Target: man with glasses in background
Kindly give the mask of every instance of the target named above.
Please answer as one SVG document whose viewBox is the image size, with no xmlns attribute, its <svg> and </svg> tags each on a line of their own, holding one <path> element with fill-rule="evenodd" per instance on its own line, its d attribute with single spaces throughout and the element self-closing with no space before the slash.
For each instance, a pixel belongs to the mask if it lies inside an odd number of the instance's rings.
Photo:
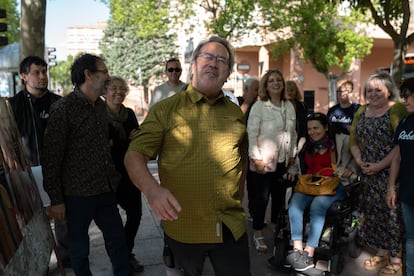
<svg viewBox="0 0 414 276">
<path fill-rule="evenodd" d="M 164 100 L 152 107 L 141 125 L 139 134 L 131 141 L 129 149 L 125 157 L 125 165 L 132 181 L 144 193 L 153 211 L 162 221 L 165 243 L 173 257 L 173 262 L 166 262 L 167 266 L 178 268 L 185 275 L 201 275 L 205 258 L 208 256 L 216 275 L 231 275 L 246 276 L 250 275 L 250 266 L 248 240 L 246 232 L 245 214 L 242 203 L 245 175 L 247 168 L 247 135 L 244 116 L 240 108 L 224 95 L 222 88 L 233 69 L 235 60 L 231 45 L 224 39 L 214 36 L 199 44 L 194 51 L 191 60 L 192 79 L 186 90 Z M 160 184 L 148 170 L 147 162 L 159 155 L 158 164 Z"/>
<path fill-rule="evenodd" d="M 120 180 L 120 176 L 116 169 L 112 159 L 108 131 L 108 117 L 105 102 L 101 99 L 110 80 L 108 70 L 103 58 L 90 54 L 83 54 L 74 61 L 71 67 L 71 79 L 75 89 L 52 106 L 48 123 L 45 131 L 43 151 L 41 158 L 42 168 L 44 179 L 44 187 L 51 200 L 51 212 L 54 217 L 60 219 L 67 219 L 68 233 L 72 267 L 76 275 L 92 275 L 89 264 L 89 236 L 88 229 L 93 219 L 102 232 L 105 243 L 105 248 L 111 261 L 114 275 L 119 276 L 128 276 L 132 274 L 122 220 L 117 206 L 116 191 Z"/>
<path fill-rule="evenodd" d="M 166 63 L 165 69 L 165 73 L 168 79 L 166 82 L 154 88 L 153 93 L 152 91 L 151 97 L 150 108 L 156 103 L 166 98 L 171 96 L 180 91 L 184 90 L 186 83 L 182 82 L 180 78 L 182 71 L 181 62 L 176 58 L 170 58 Z"/>
</svg>

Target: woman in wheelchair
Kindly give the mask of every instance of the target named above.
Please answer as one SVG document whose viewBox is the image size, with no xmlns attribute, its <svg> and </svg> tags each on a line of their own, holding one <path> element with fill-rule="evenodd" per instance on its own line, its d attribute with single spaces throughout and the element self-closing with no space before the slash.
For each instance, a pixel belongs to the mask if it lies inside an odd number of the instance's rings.
<svg viewBox="0 0 414 276">
<path fill-rule="evenodd" d="M 314 267 L 314 261 L 313 257 L 324 227 L 326 213 L 333 201 L 345 199 L 346 195 L 343 185 L 340 182 L 334 195 L 310 195 L 295 191 L 290 201 L 288 210 L 290 225 L 291 237 L 293 244 L 293 250 L 291 250 L 286 258 L 287 264 L 297 271 L 303 272 L 310 268 Z M 333 177 L 335 173 L 331 165 L 336 163 L 336 153 L 334 140 L 329 137 L 329 122 L 327 116 L 321 113 L 313 113 L 308 116 L 307 123 L 307 140 L 304 149 L 300 155 L 301 166 L 303 174 L 319 175 Z M 303 215 L 306 208 L 309 208 L 310 216 L 310 227 L 305 248 L 304 246 L 303 237 Z M 286 176 L 288 179 L 293 179 L 296 170 L 292 168 Z"/>
</svg>

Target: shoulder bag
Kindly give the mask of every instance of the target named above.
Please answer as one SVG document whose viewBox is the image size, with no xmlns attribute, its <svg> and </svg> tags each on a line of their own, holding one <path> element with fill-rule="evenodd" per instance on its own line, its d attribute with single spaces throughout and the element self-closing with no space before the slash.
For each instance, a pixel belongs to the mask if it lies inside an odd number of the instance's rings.
<svg viewBox="0 0 414 276">
<path fill-rule="evenodd" d="M 332 163 L 331 167 L 323 168 L 316 174 L 307 174 L 299 176 L 299 178 L 294 190 L 301 193 L 308 195 L 316 196 L 323 195 L 336 195 L 336 189 L 340 183 L 340 178 L 337 176 L 323 176 L 319 174 L 325 170 L 329 170 L 336 171 L 336 161 L 334 149 L 331 149 L 331 163 Z"/>
</svg>

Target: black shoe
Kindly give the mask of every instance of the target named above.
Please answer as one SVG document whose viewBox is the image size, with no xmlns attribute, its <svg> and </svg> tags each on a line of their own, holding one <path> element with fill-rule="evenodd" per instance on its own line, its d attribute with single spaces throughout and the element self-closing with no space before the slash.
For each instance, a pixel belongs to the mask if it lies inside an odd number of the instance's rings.
<svg viewBox="0 0 414 276">
<path fill-rule="evenodd" d="M 295 249 L 289 251 L 284 264 L 283 266 L 287 268 L 293 267 L 291 266 L 300 258 L 301 254 L 301 252 L 299 250 Z"/>
<path fill-rule="evenodd" d="M 129 260 L 132 270 L 135 272 L 143 272 L 144 270 L 144 266 L 141 264 L 139 262 L 135 257 L 136 256 L 132 255 L 130 257 L 130 262 Z"/>
<path fill-rule="evenodd" d="M 310 268 L 313 268 L 314 266 L 314 261 L 313 257 L 309 257 L 307 251 L 303 251 L 300 255 L 298 259 L 297 259 L 292 263 L 291 264 L 292 266 L 296 271 L 303 272 Z"/>
</svg>

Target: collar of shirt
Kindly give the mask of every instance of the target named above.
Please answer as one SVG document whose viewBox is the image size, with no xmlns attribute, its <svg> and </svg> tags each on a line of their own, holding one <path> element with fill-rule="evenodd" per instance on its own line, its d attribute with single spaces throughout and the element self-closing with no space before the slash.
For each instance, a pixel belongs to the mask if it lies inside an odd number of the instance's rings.
<svg viewBox="0 0 414 276">
<path fill-rule="evenodd" d="M 104 103 L 104 101 L 100 98 L 102 97 L 98 97 L 96 101 L 95 102 L 91 102 L 83 92 L 77 87 L 75 87 L 72 93 L 81 101 L 85 104 L 94 106 L 98 104 Z"/>
<path fill-rule="evenodd" d="M 189 84 L 186 90 L 186 91 L 188 94 L 190 99 L 193 103 L 202 102 L 208 102 L 208 99 L 200 92 L 190 84 Z M 225 99 L 224 95 L 222 91 L 220 91 L 220 93 L 217 98 L 216 101 L 216 103 Z"/>
</svg>

